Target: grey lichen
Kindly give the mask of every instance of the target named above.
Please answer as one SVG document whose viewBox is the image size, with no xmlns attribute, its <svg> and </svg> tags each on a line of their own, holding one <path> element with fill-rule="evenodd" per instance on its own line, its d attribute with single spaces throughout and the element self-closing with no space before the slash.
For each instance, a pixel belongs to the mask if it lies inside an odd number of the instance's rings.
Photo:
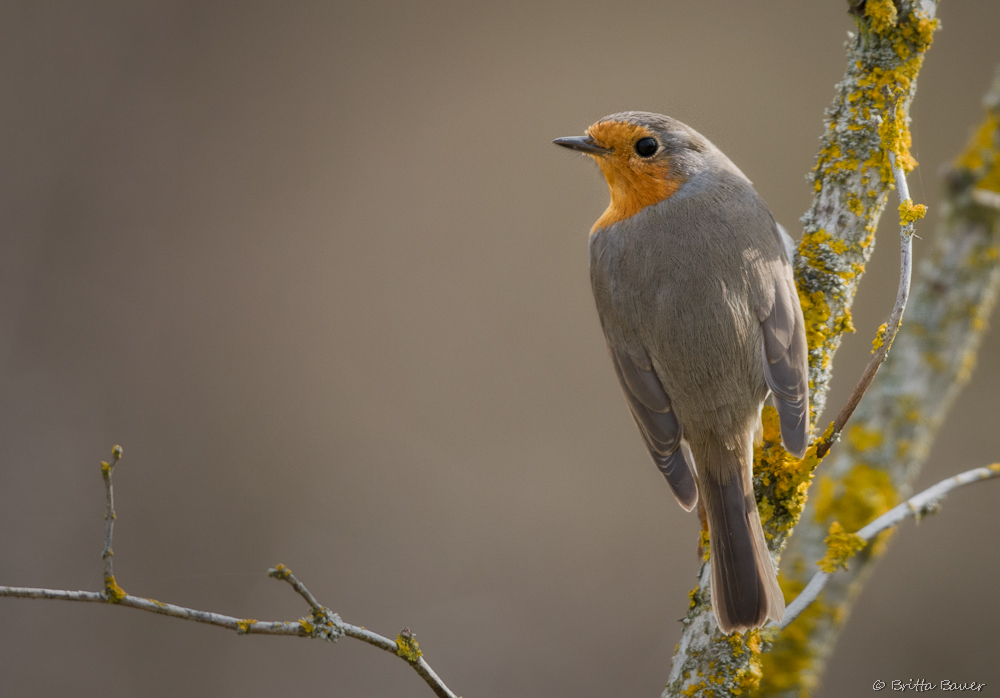
<svg viewBox="0 0 1000 698">
<path fill-rule="evenodd" d="M 298 619 L 306 635 L 313 638 L 322 639 L 331 642 L 336 642 L 345 634 L 343 622 L 339 614 L 333 612 L 328 608 L 323 607 L 313 611 L 309 617 Z"/>
</svg>

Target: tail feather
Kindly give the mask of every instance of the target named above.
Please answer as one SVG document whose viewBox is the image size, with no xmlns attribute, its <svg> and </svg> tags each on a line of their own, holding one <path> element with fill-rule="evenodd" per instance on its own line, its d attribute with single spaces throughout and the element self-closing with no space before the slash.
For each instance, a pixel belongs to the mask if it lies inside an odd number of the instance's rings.
<svg viewBox="0 0 1000 698">
<path fill-rule="evenodd" d="M 713 609 L 722 632 L 741 632 L 761 626 L 769 618 L 777 622 L 784 616 L 784 602 L 764 537 L 752 487 L 751 435 L 747 434 L 744 453 L 728 450 L 714 434 L 691 445 L 697 467 L 700 498 L 705 508 L 709 529 Z"/>
</svg>

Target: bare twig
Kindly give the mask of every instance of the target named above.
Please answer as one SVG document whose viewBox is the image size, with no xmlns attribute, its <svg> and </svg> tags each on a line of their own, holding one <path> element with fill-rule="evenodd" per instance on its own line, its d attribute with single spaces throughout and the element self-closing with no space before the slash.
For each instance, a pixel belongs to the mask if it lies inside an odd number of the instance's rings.
<svg viewBox="0 0 1000 698">
<path fill-rule="evenodd" d="M 321 611 L 323 608 L 311 593 L 294 575 L 289 568 L 279 563 L 275 568 L 270 569 L 268 573 L 271 577 L 287 581 L 307 602 L 313 611 Z"/>
<path fill-rule="evenodd" d="M 119 587 L 114 578 L 112 563 L 113 552 L 112 545 L 114 514 L 112 476 L 114 467 L 122 457 L 122 447 L 114 446 L 112 463 L 102 462 L 102 471 L 106 492 L 106 508 L 105 545 L 102 553 L 105 589 L 101 591 L 74 591 L 39 588 L 0 586 L 0 597 L 9 597 L 106 603 L 202 623 L 233 630 L 240 634 L 286 635 L 318 638 L 333 642 L 345 635 L 362 641 L 398 656 L 408 662 L 439 698 L 458 698 L 443 682 L 424 659 L 413 634 L 407 627 L 400 633 L 395 641 L 359 626 L 343 622 L 340 616 L 321 604 L 286 566 L 280 564 L 269 570 L 269 576 L 288 582 L 305 600 L 311 608 L 311 616 L 294 621 L 261 621 L 254 619 L 244 619 L 179 606 L 129 594 Z"/>
<path fill-rule="evenodd" d="M 914 233 L 914 219 L 907 220 L 904 209 L 918 210 L 921 217 L 926 209 L 913 207 L 904 170 L 897 160 L 896 145 L 891 138 L 884 145 L 891 167 L 900 203 L 901 221 L 900 275 L 896 300 L 888 321 L 876 340 L 877 345 L 863 373 L 845 405 L 834 420 L 833 430 L 827 438 L 817 446 L 817 458 L 823 458 L 838 438 L 874 379 L 877 372 L 887 356 L 900 325 L 909 295 L 912 275 L 912 240 Z M 897 116 L 896 105 L 897 99 L 893 99 L 887 87 L 884 91 L 886 97 L 889 132 L 893 132 Z"/>
<path fill-rule="evenodd" d="M 973 469 L 948 478 L 915 495 L 874 520 L 854 534 L 867 543 L 880 533 L 899 524 L 904 520 L 911 517 L 919 519 L 928 514 L 935 513 L 939 508 L 941 499 L 950 491 L 959 487 L 981 481 L 1000 477 L 1000 463 Z M 798 617 L 821 593 L 832 573 L 819 570 L 802 591 L 786 608 L 786 613 L 779 627 L 783 629 Z"/>
<path fill-rule="evenodd" d="M 124 591 L 117 585 L 113 573 L 113 552 L 112 545 L 114 522 L 116 518 L 113 501 L 113 490 L 112 475 L 114 467 L 122 457 L 122 449 L 119 445 L 115 445 L 112 450 L 112 459 L 110 463 L 102 460 L 102 477 L 104 481 L 106 490 L 105 535 L 105 545 L 101 555 L 104 565 L 103 575 L 105 590 L 105 601 L 118 602 L 124 595 Z"/>
</svg>

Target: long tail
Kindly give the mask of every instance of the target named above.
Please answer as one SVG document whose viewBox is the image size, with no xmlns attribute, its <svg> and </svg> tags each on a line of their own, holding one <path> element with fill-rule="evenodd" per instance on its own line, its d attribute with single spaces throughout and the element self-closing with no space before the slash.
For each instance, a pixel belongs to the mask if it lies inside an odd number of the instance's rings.
<svg viewBox="0 0 1000 698">
<path fill-rule="evenodd" d="M 752 436 L 747 434 L 741 452 L 729 450 L 713 433 L 690 444 L 696 465 L 700 498 L 705 508 L 709 529 L 712 597 L 715 615 L 721 630 L 726 633 L 741 632 L 761 626 L 769 618 L 777 623 L 783 618 L 785 605 L 766 544 L 752 487 Z"/>
</svg>

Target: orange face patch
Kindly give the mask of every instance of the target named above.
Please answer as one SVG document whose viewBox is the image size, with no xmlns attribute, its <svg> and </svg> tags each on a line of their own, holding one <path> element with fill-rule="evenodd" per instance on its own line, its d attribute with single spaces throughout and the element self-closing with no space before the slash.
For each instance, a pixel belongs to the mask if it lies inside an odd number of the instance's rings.
<svg viewBox="0 0 1000 698">
<path fill-rule="evenodd" d="M 684 181 L 672 175 L 668 160 L 661 158 L 656 159 L 640 157 L 635 151 L 635 143 L 645 137 L 657 137 L 646 127 L 626 122 L 602 121 L 591 126 L 586 134 L 603 147 L 612 148 L 613 152 L 603 155 L 592 155 L 600 167 L 609 187 L 611 198 L 609 206 L 592 228 L 592 233 L 602 228 L 633 216 L 644 208 L 670 197 Z"/>
</svg>

